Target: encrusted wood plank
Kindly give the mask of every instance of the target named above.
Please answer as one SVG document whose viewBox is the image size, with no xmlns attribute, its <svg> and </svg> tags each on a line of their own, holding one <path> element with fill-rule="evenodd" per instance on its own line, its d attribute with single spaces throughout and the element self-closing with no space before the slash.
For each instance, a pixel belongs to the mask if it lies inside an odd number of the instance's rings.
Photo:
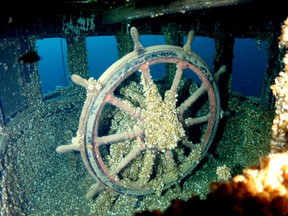
<svg viewBox="0 0 288 216">
<path fill-rule="evenodd" d="M 137 1 L 131 2 L 120 7 L 106 12 L 103 18 L 103 24 L 110 24 L 117 23 L 130 20 L 145 18 L 152 18 L 170 14 L 179 13 L 184 13 L 195 10 L 215 8 L 215 7 L 219 7 L 235 5 L 252 2 L 251 0 L 178 0 L 173 2 L 167 1 L 169 3 L 164 3 L 160 5 L 155 0 L 155 4 L 149 4 L 149 6 L 144 7 L 141 5 L 137 4 Z"/>
</svg>

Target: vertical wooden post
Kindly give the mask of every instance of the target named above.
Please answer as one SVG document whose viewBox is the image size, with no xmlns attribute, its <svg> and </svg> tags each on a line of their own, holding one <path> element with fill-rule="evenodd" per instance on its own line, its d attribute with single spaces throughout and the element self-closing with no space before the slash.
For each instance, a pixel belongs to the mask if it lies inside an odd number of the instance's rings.
<svg viewBox="0 0 288 216">
<path fill-rule="evenodd" d="M 134 44 L 130 34 L 130 27 L 132 27 L 128 24 L 123 23 L 122 22 L 120 31 L 116 34 L 117 47 L 118 51 L 118 56 L 119 60 L 121 58 L 130 52 L 132 52 L 134 47 Z"/>
<path fill-rule="evenodd" d="M 262 107 L 265 109 L 269 110 L 274 109 L 275 98 L 273 97 L 272 92 L 270 88 L 271 85 L 274 84 L 274 80 L 275 78 L 281 70 L 281 64 L 284 52 L 284 50 L 281 51 L 278 46 L 278 39 L 280 34 L 280 30 L 279 32 L 274 32 L 268 40 L 267 47 L 267 64 L 266 71 L 264 76 L 262 93 L 261 98 Z"/>
<path fill-rule="evenodd" d="M 82 36 L 78 36 L 77 38 L 76 36 L 73 38 L 66 38 L 67 40 L 67 54 L 68 66 L 70 74 L 70 75 L 75 74 L 79 75 L 83 78 L 87 79 L 89 75 L 88 58 L 88 54 L 86 44 L 86 37 Z"/>
<path fill-rule="evenodd" d="M 222 65 L 226 65 L 227 69 L 226 71 L 221 77 L 218 82 L 219 84 L 220 93 L 221 97 L 221 105 L 223 110 L 227 109 L 228 104 L 228 100 L 229 94 L 231 91 L 231 81 L 232 65 L 234 56 L 233 54 L 234 42 L 234 38 L 224 33 L 221 33 L 216 36 L 215 40 L 215 44 L 214 65 L 214 69 L 216 73 Z"/>
</svg>

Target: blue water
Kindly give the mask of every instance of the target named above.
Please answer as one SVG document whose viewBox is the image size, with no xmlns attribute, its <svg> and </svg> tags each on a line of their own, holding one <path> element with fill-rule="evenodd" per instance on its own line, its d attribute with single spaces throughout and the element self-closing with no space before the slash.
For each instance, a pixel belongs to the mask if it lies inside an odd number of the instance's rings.
<svg viewBox="0 0 288 216">
<path fill-rule="evenodd" d="M 69 82 L 69 72 L 67 64 L 67 44 L 65 39 L 59 38 L 48 38 L 44 39 L 38 40 L 36 42 L 37 52 L 41 58 L 38 64 L 39 69 L 40 73 L 40 77 L 42 82 L 42 93 L 54 92 L 57 86 L 67 86 Z"/>
<path fill-rule="evenodd" d="M 232 91 L 239 92 L 246 96 L 257 96 L 257 97 L 261 96 L 261 92 L 263 87 L 263 83 L 264 75 L 267 65 L 266 52 L 267 42 L 261 42 L 257 43 L 257 41 L 253 39 L 236 39 L 234 47 L 234 56 L 232 72 Z"/>
<path fill-rule="evenodd" d="M 88 53 L 88 61 L 89 73 L 89 77 L 93 77 L 97 80 L 105 70 L 116 61 L 118 60 L 118 56 L 116 39 L 115 36 L 94 36 L 92 37 L 88 37 L 86 40 L 86 45 Z"/>
<path fill-rule="evenodd" d="M 266 54 L 266 42 L 257 43 L 255 39 L 235 39 L 234 54 L 232 73 L 232 91 L 238 92 L 246 96 L 261 96 L 264 75 L 267 63 Z M 59 86 L 66 86 L 70 83 L 69 71 L 67 65 L 67 47 L 66 40 L 62 38 L 48 38 L 36 41 L 37 50 L 41 58 L 39 62 L 40 77 L 42 82 L 42 93 L 54 92 L 58 85 Z M 115 36 L 95 36 L 86 38 L 86 43 L 88 54 L 88 59 L 89 75 L 97 79 L 98 79 L 105 70 L 116 61 L 118 60 L 117 45 Z M 198 37 L 196 36 L 192 44 L 192 50 L 198 54 L 201 58 L 205 60 L 213 72 L 214 44 L 214 40 L 207 37 Z M 160 35 L 155 36 L 151 35 L 142 35 L 140 38 L 141 44 L 145 47 L 156 45 L 161 45 L 165 44 L 165 40 L 164 36 Z M 164 64 L 154 65 L 152 69 L 164 74 Z M 188 38 L 184 37 L 184 44 Z"/>
</svg>

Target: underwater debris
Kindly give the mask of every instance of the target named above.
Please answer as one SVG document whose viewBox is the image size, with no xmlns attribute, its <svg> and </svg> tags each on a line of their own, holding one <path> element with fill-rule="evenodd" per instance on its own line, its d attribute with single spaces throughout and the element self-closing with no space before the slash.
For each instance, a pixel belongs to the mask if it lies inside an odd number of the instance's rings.
<svg viewBox="0 0 288 216">
<path fill-rule="evenodd" d="M 165 210 L 162 212 L 159 210 L 145 210 L 141 212 L 136 212 L 133 216 L 154 216 L 152 215 L 159 216 L 188 215 L 194 211 L 195 215 L 199 215 L 203 216 L 216 214 L 217 215 L 267 215 L 280 216 L 287 215 L 288 209 L 288 189 L 287 185 L 288 177 L 287 173 L 288 173 L 287 153 L 276 153 L 260 158 L 260 166 L 256 168 L 245 168 L 242 175 L 237 175 L 230 181 L 211 182 L 209 189 L 210 191 L 206 199 L 202 199 L 198 196 L 192 196 L 189 200 L 185 201 L 180 199 L 175 199 L 171 201 L 171 205 Z"/>
<path fill-rule="evenodd" d="M 40 59 L 40 57 L 36 51 L 31 51 L 21 56 L 16 60 L 19 62 L 21 62 L 27 64 L 31 64 L 39 61 Z"/>
<path fill-rule="evenodd" d="M 287 86 L 288 82 L 288 49 L 287 51 L 288 45 L 288 17 L 282 26 L 282 34 L 279 39 L 280 39 L 279 44 L 279 48 L 285 49 L 285 53 L 282 62 L 284 63 L 283 68 L 275 79 L 275 84 L 271 85 L 270 88 L 273 94 L 276 99 L 275 104 L 275 115 L 273 120 L 273 124 L 271 128 L 272 134 L 272 139 L 270 144 L 272 152 L 288 152 L 288 139 L 287 135 L 288 129 L 288 96 L 287 98 L 288 88 Z"/>
</svg>

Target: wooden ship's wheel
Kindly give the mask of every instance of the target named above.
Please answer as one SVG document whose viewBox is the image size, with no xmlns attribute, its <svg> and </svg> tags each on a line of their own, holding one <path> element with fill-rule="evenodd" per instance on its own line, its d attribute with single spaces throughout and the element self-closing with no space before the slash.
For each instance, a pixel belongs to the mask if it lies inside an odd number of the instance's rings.
<svg viewBox="0 0 288 216">
<path fill-rule="evenodd" d="M 107 188 L 120 193 L 138 196 L 161 192 L 182 180 L 193 170 L 205 155 L 214 137 L 222 114 L 217 83 L 218 76 L 225 71 L 225 66 L 221 67 L 217 73 L 212 74 L 206 63 L 190 49 L 194 34 L 193 30 L 189 32 L 187 42 L 183 47 L 168 45 L 153 46 L 144 48 L 140 42 L 137 28 L 131 27 L 131 34 L 134 44 L 134 50 L 110 66 L 101 76 L 98 80 L 91 78 L 87 80 L 77 75 L 72 75 L 72 81 L 86 88 L 87 95 L 80 118 L 77 134 L 72 140 L 72 144 L 59 146 L 56 150 L 59 154 L 70 151 L 80 151 L 87 170 L 96 181 L 87 194 L 87 198 L 92 198 L 102 190 Z M 155 79 L 159 69 L 155 70 L 157 65 L 164 65 L 167 74 L 160 79 Z"/>
</svg>

